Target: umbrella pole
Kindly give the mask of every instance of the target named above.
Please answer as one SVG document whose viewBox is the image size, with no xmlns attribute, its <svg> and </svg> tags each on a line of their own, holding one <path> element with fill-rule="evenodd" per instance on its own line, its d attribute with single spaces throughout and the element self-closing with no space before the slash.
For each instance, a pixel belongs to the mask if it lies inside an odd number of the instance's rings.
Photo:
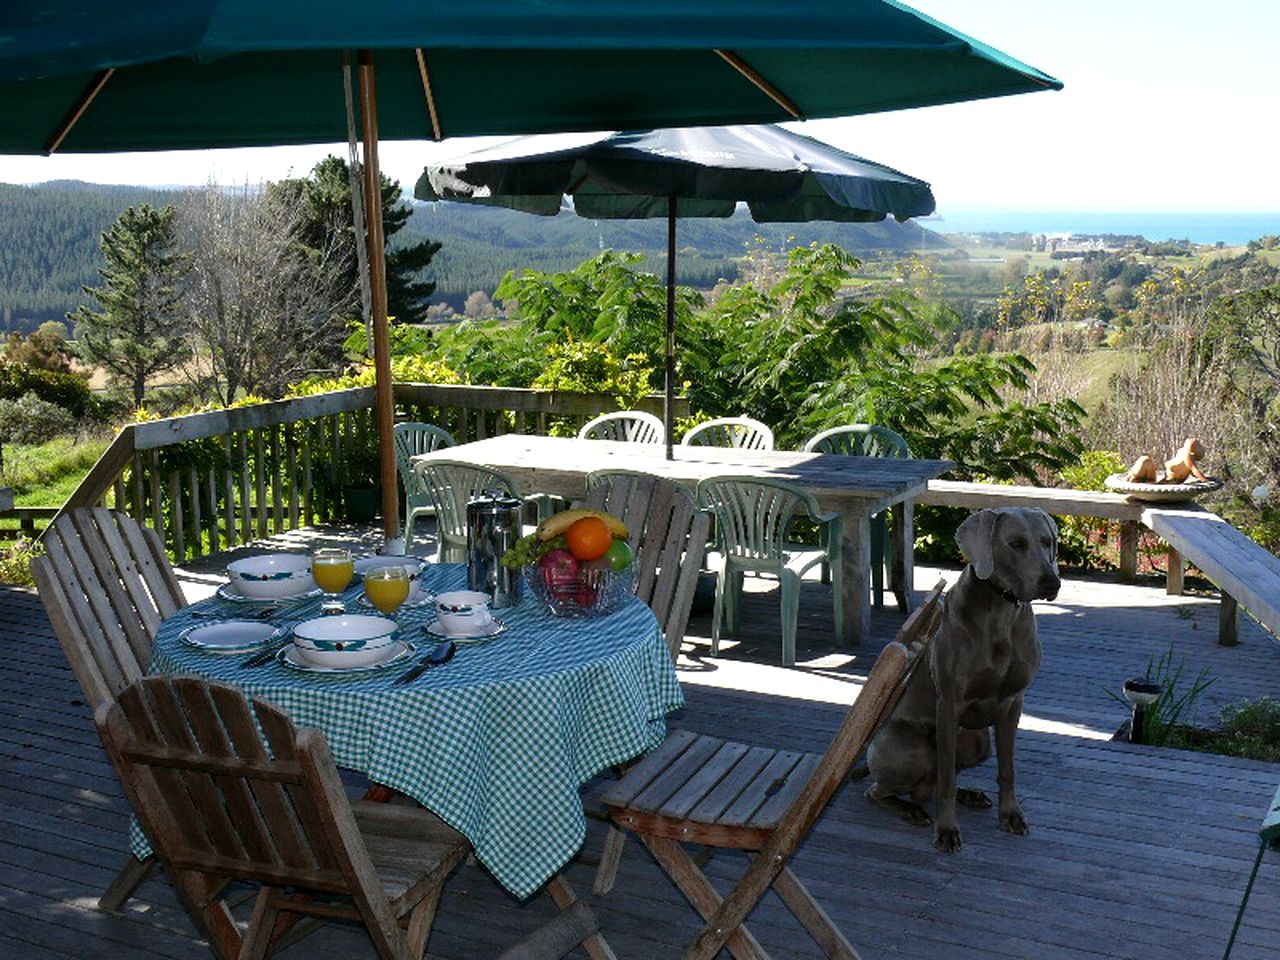
<svg viewBox="0 0 1280 960">
<path fill-rule="evenodd" d="M 366 211 L 366 237 L 371 298 L 371 324 L 373 333 L 377 435 L 379 440 L 381 493 L 384 535 L 389 541 L 400 535 L 398 492 L 393 428 L 394 417 L 387 307 L 386 273 L 376 109 L 376 92 L 372 51 L 362 50 L 358 54 Z"/>
<path fill-rule="evenodd" d="M 676 240 L 676 217 L 677 199 L 671 195 L 668 200 L 666 320 L 664 398 L 664 424 L 667 461 L 673 459 L 674 395 L 675 387 L 675 262 Z"/>
</svg>

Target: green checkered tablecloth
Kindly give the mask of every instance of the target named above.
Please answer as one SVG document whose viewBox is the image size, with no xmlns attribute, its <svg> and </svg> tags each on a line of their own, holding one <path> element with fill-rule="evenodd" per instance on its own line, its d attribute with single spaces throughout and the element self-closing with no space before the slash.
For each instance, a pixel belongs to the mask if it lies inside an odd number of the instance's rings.
<svg viewBox="0 0 1280 960">
<path fill-rule="evenodd" d="M 276 662 L 244 668 L 245 655 L 211 655 L 180 641 L 182 629 L 203 622 L 191 613 L 214 609 L 233 617 L 243 608 L 217 599 L 202 602 L 166 621 L 156 639 L 150 673 L 189 674 L 230 683 L 287 711 L 298 725 L 321 729 L 338 764 L 414 798 L 467 836 L 478 858 L 502 885 L 522 899 L 534 893 L 577 852 L 586 834 L 579 786 L 610 765 L 625 762 L 663 741 L 666 714 L 683 704 L 680 687 L 657 621 L 648 607 L 635 598 L 613 614 L 591 619 L 558 619 L 527 593 L 521 605 L 497 612 L 507 630 L 489 641 L 460 644 L 452 662 L 431 668 L 410 685 L 393 685 L 404 667 L 347 676 L 300 673 Z M 437 592 L 466 587 L 462 565 L 432 565 L 423 570 L 424 588 Z M 404 637 L 423 640 L 421 626 L 433 618 L 430 606 L 403 607 L 398 616 Z M 281 614 L 295 620 L 318 614 L 319 600 Z M 348 612 L 372 612 L 360 604 L 360 586 L 353 586 L 346 595 Z M 149 849 L 135 824 L 134 851 L 143 857 Z"/>
</svg>

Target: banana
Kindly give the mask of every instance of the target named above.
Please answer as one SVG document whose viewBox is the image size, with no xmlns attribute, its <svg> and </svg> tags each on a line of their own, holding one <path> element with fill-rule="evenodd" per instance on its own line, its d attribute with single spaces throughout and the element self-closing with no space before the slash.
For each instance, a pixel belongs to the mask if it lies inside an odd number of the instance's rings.
<svg viewBox="0 0 1280 960">
<path fill-rule="evenodd" d="M 547 541 L 563 533 L 578 520 L 590 517 L 595 517 L 603 521 L 613 537 L 626 540 L 629 536 L 629 531 L 622 521 L 610 514 L 593 509 L 579 508 L 557 513 L 539 523 L 536 532 L 537 539 Z"/>
</svg>

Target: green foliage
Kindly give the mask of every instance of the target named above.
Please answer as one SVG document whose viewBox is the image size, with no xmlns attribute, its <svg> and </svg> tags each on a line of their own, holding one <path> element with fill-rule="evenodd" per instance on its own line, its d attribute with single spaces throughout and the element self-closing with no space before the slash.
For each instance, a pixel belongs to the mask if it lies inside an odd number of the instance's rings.
<svg viewBox="0 0 1280 960">
<path fill-rule="evenodd" d="M 404 229 L 413 213 L 412 205 L 402 201 L 400 184 L 383 175 L 380 182 L 384 237 L 386 246 L 386 280 L 389 314 L 404 322 L 415 323 L 422 321 L 435 284 L 421 277 L 441 248 L 441 243 L 428 240 L 409 241 L 397 235 Z M 315 165 L 308 178 L 280 181 L 269 186 L 279 196 L 301 199 L 308 214 L 308 223 L 304 231 L 304 243 L 317 250 L 326 247 L 330 235 L 342 236 L 351 253 L 344 268 L 346 289 L 355 288 L 359 283 L 357 259 L 355 255 L 350 175 L 347 163 L 332 154 Z"/>
<path fill-rule="evenodd" d="M 0 583 L 31 587 L 35 585 L 30 573 L 29 565 L 31 560 L 44 554 L 43 548 L 39 543 L 24 539 L 6 545 L 0 544 Z"/>
<path fill-rule="evenodd" d="M 0 400 L 16 400 L 29 393 L 33 393 L 43 401 L 65 409 L 77 420 L 96 417 L 101 410 L 84 379 L 75 375 L 0 360 Z"/>
<path fill-rule="evenodd" d="M 67 343 L 65 324 L 55 321 L 46 321 L 25 337 L 17 330 L 11 331 L 4 351 L 4 357 L 8 362 L 60 373 L 71 373 L 73 353 Z"/>
<path fill-rule="evenodd" d="M 1111 562 L 1103 550 L 1107 540 L 1117 529 L 1116 523 L 1100 518 L 1065 516 L 1059 518 L 1059 556 L 1063 563 L 1076 569 L 1103 569 Z M 1116 451 L 1086 451 L 1081 454 L 1078 462 L 1063 468 L 1060 475 L 1066 486 L 1083 490 L 1102 491 L 1106 489 L 1104 480 L 1109 475 L 1121 472 L 1126 468 Z"/>
<path fill-rule="evenodd" d="M 19 502 L 27 506 L 39 507 L 60 506 L 97 460 L 109 443 L 109 437 L 65 434 L 40 445 L 6 445 L 3 484 L 12 487 Z"/>
<path fill-rule="evenodd" d="M 1280 763 L 1280 701 L 1265 696 L 1255 700 L 1247 700 L 1223 708 L 1220 714 L 1220 723 L 1213 739 L 1213 752 L 1234 756 Z"/>
<path fill-rule="evenodd" d="M 78 348 L 86 360 L 104 367 L 115 382 L 130 389 L 135 404 L 142 404 L 147 378 L 156 373 L 176 367 L 186 359 L 187 351 L 181 315 L 181 276 L 186 258 L 177 248 L 176 209 L 171 205 L 158 211 L 146 204 L 126 209 L 100 239 L 107 266 L 100 272 L 105 285 L 84 289 L 98 304 L 98 310 L 83 305 L 68 317 L 74 322 Z"/>
<path fill-rule="evenodd" d="M 1149 659 L 1145 675 L 1146 679 L 1160 686 L 1161 692 L 1158 698 L 1145 709 L 1143 728 L 1143 743 L 1156 746 L 1165 746 L 1180 726 L 1195 716 L 1195 706 L 1202 693 L 1217 680 L 1203 667 L 1190 682 L 1190 686 L 1184 686 L 1185 665 L 1180 661 L 1175 664 L 1172 643 L 1163 655 Z M 1128 708 L 1130 703 L 1122 694 L 1108 689 L 1107 694 Z"/>
<path fill-rule="evenodd" d="M 33 392 L 28 392 L 16 400 L 0 399 L 0 436 L 8 443 L 31 444 L 42 443 L 62 433 L 70 431 L 74 426 L 74 417 L 65 409 L 41 399 Z"/>
<path fill-rule="evenodd" d="M 564 343 L 553 344 L 547 349 L 545 369 L 530 385 L 537 389 L 608 393 L 614 395 L 621 408 L 632 407 L 649 392 L 649 379 L 652 369 L 645 354 L 633 354 L 619 359 L 606 344 L 589 341 L 571 340 Z"/>
</svg>

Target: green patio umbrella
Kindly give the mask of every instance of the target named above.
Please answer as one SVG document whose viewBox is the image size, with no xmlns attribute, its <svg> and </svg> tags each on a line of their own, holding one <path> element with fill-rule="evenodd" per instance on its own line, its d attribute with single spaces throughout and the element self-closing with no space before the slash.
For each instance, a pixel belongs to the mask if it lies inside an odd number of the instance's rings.
<svg viewBox="0 0 1280 960">
<path fill-rule="evenodd" d="M 569 146 L 557 136 L 524 137 L 427 167 L 415 187 L 415 197 L 425 200 L 455 200 L 504 206 L 541 215 L 556 215 L 563 207 L 563 196 L 572 196 L 575 213 L 591 219 L 632 219 L 665 217 L 668 222 L 664 417 L 667 459 L 672 459 L 675 334 L 675 238 L 677 217 L 730 217 L 742 201 L 757 222 L 795 222 L 817 220 L 872 222 L 893 214 L 899 221 L 932 213 L 936 205 L 928 183 L 773 124 L 621 132 Z"/>
<path fill-rule="evenodd" d="M 378 189 L 377 138 L 432 139 L 464 135 L 673 126 L 840 116 L 1059 88 L 1059 81 L 890 0 L 648 0 L 595 0 L 591 4 L 519 0 L 369 0 L 363 3 L 316 0 L 51 0 L 6 6 L 0 22 L 0 154 L 155 150 L 335 142 L 347 139 L 343 59 L 358 50 L 374 332 L 384 484 L 384 519 L 389 535 L 398 531 Z"/>
</svg>

